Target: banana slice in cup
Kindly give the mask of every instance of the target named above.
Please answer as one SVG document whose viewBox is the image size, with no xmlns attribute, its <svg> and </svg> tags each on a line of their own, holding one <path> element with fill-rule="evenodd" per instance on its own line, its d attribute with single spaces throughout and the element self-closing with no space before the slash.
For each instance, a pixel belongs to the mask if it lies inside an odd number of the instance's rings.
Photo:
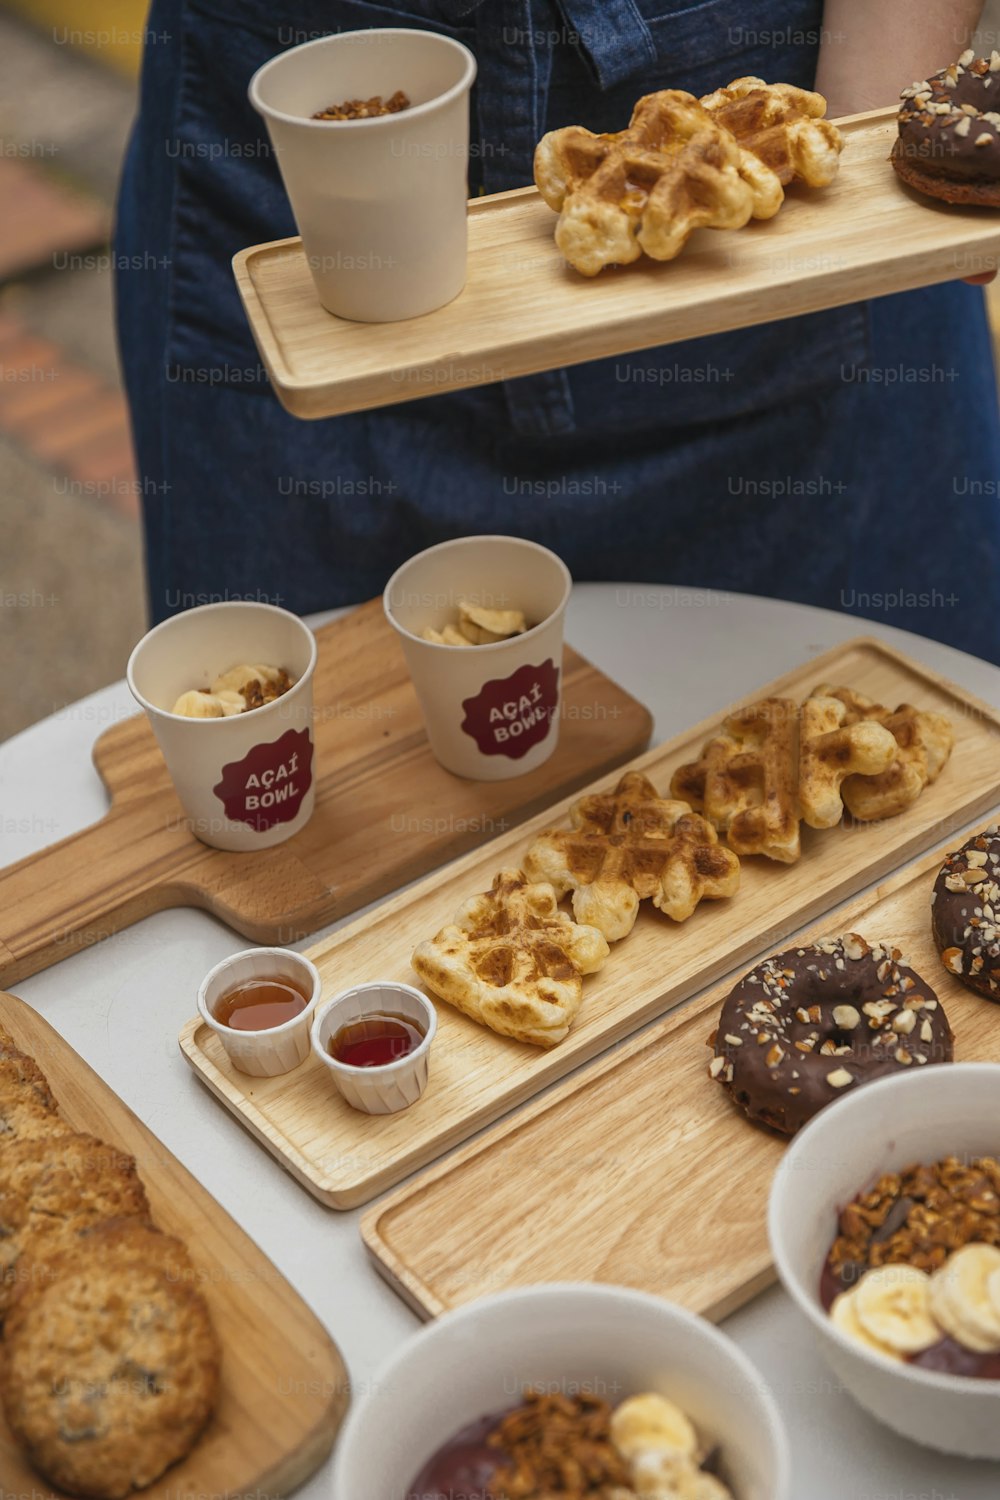
<svg viewBox="0 0 1000 1500">
<path fill-rule="evenodd" d="M 468 641 L 476 645 L 496 643 L 525 632 L 527 628 L 525 615 L 519 610 L 495 610 L 471 604 L 465 601 L 459 601 L 458 608 L 459 615 L 458 628 Z"/>
</svg>

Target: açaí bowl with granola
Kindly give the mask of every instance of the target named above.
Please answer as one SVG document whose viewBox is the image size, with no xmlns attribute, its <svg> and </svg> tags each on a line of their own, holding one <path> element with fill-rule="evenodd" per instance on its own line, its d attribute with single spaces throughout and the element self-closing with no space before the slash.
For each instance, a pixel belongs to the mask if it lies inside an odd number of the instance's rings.
<svg viewBox="0 0 1000 1500">
<path fill-rule="evenodd" d="M 1000 1080 L 1000 1064 L 963 1064 L 880 1080 L 819 1114 L 791 1144 L 774 1179 L 769 1216 L 771 1246 L 782 1283 L 813 1325 L 827 1361 L 856 1400 L 877 1419 L 916 1442 L 967 1457 L 1000 1460 Z"/>
<path fill-rule="evenodd" d="M 468 1304 L 438 1319 L 411 1339 L 383 1366 L 349 1416 L 338 1443 L 333 1490 L 337 1496 L 377 1495 L 385 1500 L 624 1500 L 653 1493 L 678 1500 L 790 1500 L 788 1444 L 776 1406 L 754 1367 L 724 1335 L 703 1320 L 657 1297 L 608 1284 L 554 1284 L 509 1291 Z"/>
</svg>

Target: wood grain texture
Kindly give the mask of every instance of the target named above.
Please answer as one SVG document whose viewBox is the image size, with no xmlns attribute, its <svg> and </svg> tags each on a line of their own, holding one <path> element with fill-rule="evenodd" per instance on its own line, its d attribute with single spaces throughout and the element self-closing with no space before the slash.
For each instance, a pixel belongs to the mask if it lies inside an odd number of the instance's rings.
<svg viewBox="0 0 1000 1500">
<path fill-rule="evenodd" d="M 188 1245 L 223 1345 L 222 1385 L 219 1406 L 203 1438 L 189 1456 L 141 1494 L 149 1500 L 234 1500 L 244 1496 L 277 1497 L 290 1493 L 317 1469 L 329 1452 L 348 1405 L 348 1375 L 339 1351 L 317 1318 L 254 1243 L 44 1019 L 18 998 L 0 993 L 0 1022 L 11 1031 L 18 1046 L 36 1059 L 49 1080 L 62 1114 L 76 1130 L 94 1135 L 134 1155 L 159 1228 L 182 1238 Z M 0 1416 L 0 1492 L 40 1500 L 56 1500 L 50 1490 L 31 1468 Z"/>
<path fill-rule="evenodd" d="M 778 319 L 931 284 L 995 266 L 1000 255 L 1000 218 L 983 210 L 943 206 L 904 187 L 887 161 L 897 132 L 895 110 L 880 110 L 839 122 L 847 138 L 840 174 L 832 186 L 818 192 L 793 185 L 777 218 L 732 232 L 697 230 L 679 258 L 665 266 L 647 259 L 585 279 L 565 264 L 553 238 L 557 218 L 532 186 L 470 202 L 468 280 L 460 297 L 434 313 L 403 322 L 361 325 L 329 315 L 319 303 L 299 238 L 250 247 L 233 258 L 236 280 L 259 351 L 282 404 L 297 417 L 316 418 L 385 405 Z"/>
<path fill-rule="evenodd" d="M 285 844 L 249 855 L 213 850 L 192 837 L 145 715 L 138 714 L 104 732 L 94 747 L 94 763 L 111 796 L 111 808 L 102 821 L 0 872 L 0 981 L 10 984 L 169 906 L 199 906 L 256 942 L 289 944 L 513 826 L 562 793 L 629 758 L 648 744 L 653 720 L 643 705 L 566 647 L 559 745 L 548 763 L 521 777 L 493 783 L 460 780 L 438 764 L 430 750 L 402 651 L 377 599 L 317 631 L 318 661 L 314 680 L 317 808 L 307 828 Z"/>
<path fill-rule="evenodd" d="M 775 1279 L 765 1227 L 770 1184 L 785 1144 L 779 1136 L 751 1125 L 707 1073 L 710 1050 L 705 1043 L 731 984 L 729 980 L 437 1167 L 422 1175 L 367 1213 L 361 1228 L 367 1249 L 394 1288 L 424 1317 L 508 1287 L 557 1280 L 611 1282 L 654 1292 L 719 1321 Z M 897 874 L 802 936 L 802 942 L 853 929 L 869 939 L 892 939 L 939 995 L 956 1033 L 956 1061 L 1000 1061 L 1000 1008 L 963 988 L 941 965 L 931 937 L 930 893 L 943 857 L 942 849 Z"/>
<path fill-rule="evenodd" d="M 315 1196 L 334 1208 L 348 1208 L 368 1200 L 720 976 L 892 869 L 1000 800 L 1000 714 L 880 643 L 861 638 L 839 646 L 747 696 L 780 693 L 804 696 L 823 680 L 841 682 L 892 706 L 903 700 L 951 715 L 957 738 L 952 760 L 939 780 L 906 815 L 875 825 L 804 831 L 802 862 L 786 867 L 758 858 L 743 861 L 741 891 L 729 902 L 704 903 L 686 924 L 675 925 L 645 902 L 632 935 L 616 946 L 601 972 L 585 981 L 583 1006 L 567 1039 L 549 1052 L 496 1035 L 441 1001 L 427 1093 L 415 1106 L 395 1116 L 372 1118 L 353 1111 L 337 1094 L 326 1070 L 313 1058 L 282 1079 L 248 1079 L 231 1068 L 216 1037 L 196 1019 L 181 1032 L 182 1051 L 214 1093 Z M 408 962 L 414 946 L 443 926 L 466 897 L 487 887 L 503 865 L 517 865 L 538 830 L 563 822 L 572 796 L 516 831 L 421 883 L 308 951 L 323 976 L 326 995 L 356 983 L 385 978 L 417 983 Z M 722 714 L 632 762 L 666 792 L 673 768 L 695 756 Z"/>
</svg>

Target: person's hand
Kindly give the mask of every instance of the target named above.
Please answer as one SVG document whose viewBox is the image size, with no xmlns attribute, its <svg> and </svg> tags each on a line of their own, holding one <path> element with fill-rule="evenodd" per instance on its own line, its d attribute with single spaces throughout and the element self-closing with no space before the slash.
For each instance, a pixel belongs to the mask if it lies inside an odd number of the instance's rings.
<svg viewBox="0 0 1000 1500">
<path fill-rule="evenodd" d="M 996 279 L 998 272 L 995 270 L 976 274 L 962 279 L 968 284 L 973 285 L 986 285 L 991 283 Z"/>
</svg>

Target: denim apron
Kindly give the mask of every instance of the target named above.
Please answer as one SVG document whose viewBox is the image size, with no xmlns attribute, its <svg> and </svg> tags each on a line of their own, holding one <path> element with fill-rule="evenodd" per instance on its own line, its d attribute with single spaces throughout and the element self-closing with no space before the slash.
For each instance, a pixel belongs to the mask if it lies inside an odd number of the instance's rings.
<svg viewBox="0 0 1000 1500">
<path fill-rule="evenodd" d="M 296 232 L 263 124 L 245 99 L 250 74 L 275 52 L 330 31 L 403 24 L 432 29 L 464 41 L 480 62 L 471 104 L 470 193 L 497 192 L 531 181 L 533 148 L 545 130 L 577 122 L 599 131 L 622 128 L 640 94 L 671 86 L 701 94 L 747 73 L 811 86 L 822 29 L 822 0 L 296 0 L 152 0 L 139 115 L 125 162 L 117 231 L 119 333 L 142 481 L 150 607 L 154 619 L 217 597 L 266 597 L 302 612 L 372 596 L 407 555 L 448 536 L 498 530 L 534 538 L 560 552 L 578 579 L 635 580 L 750 592 L 849 610 L 939 638 L 991 659 L 1000 659 L 1000 422 L 982 293 L 962 285 L 940 287 L 316 423 L 287 416 L 271 393 L 236 294 L 229 261 L 238 248 Z"/>
</svg>

